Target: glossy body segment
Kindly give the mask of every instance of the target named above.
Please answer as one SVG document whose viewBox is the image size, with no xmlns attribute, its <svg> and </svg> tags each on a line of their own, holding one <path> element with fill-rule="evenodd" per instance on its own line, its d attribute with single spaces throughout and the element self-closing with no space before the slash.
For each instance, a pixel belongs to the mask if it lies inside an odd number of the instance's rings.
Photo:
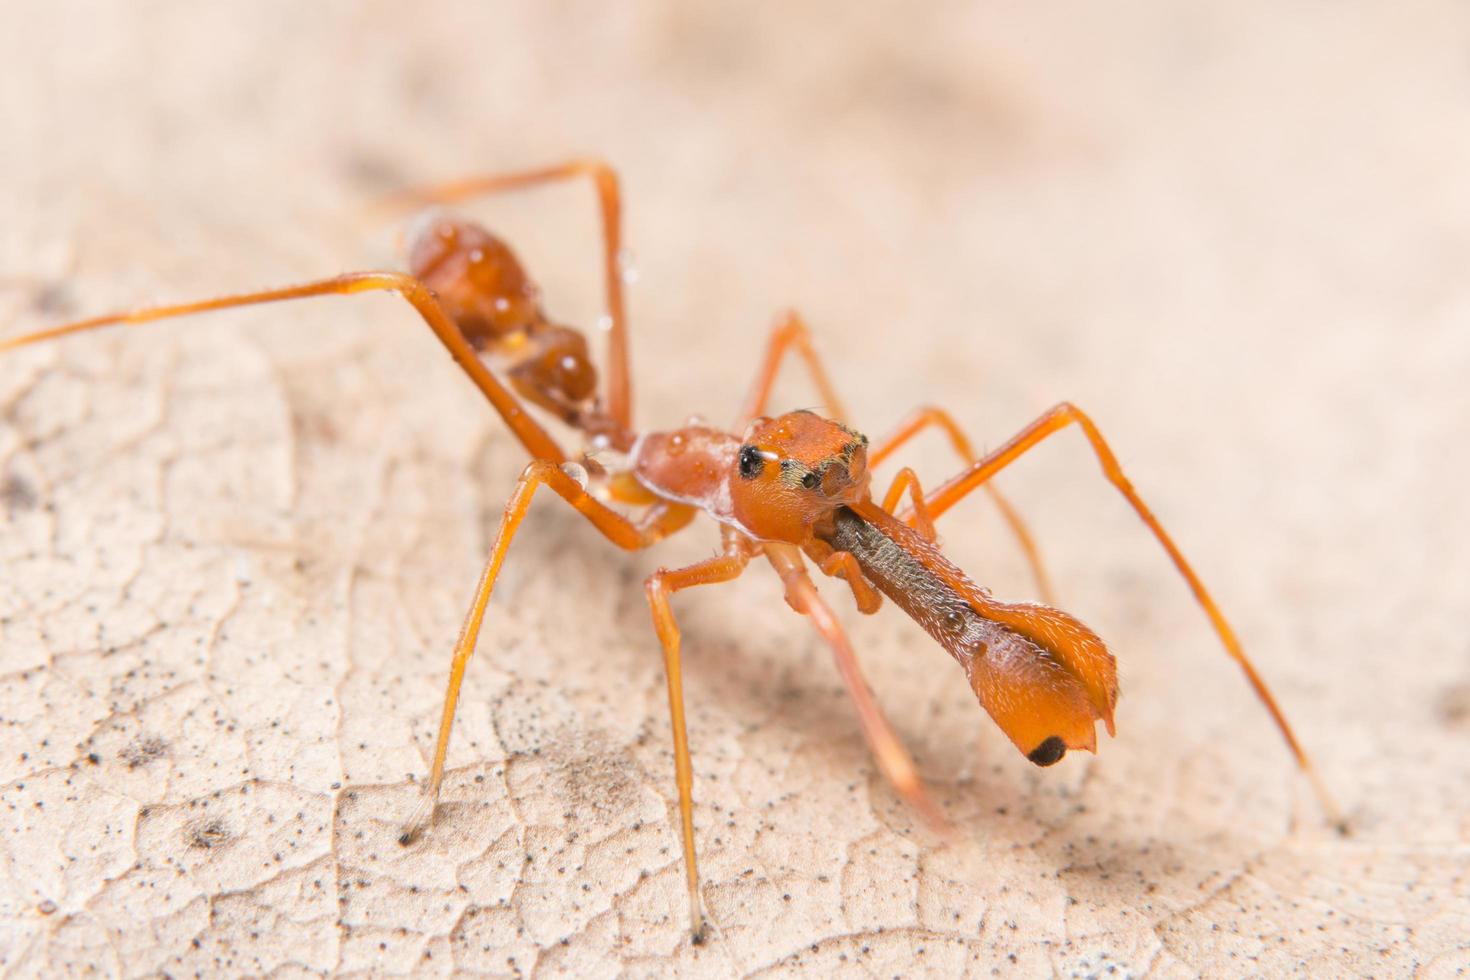
<svg viewBox="0 0 1470 980">
<path fill-rule="evenodd" d="M 547 167 L 478 176 L 409 191 L 385 202 L 388 207 L 401 208 L 461 202 L 472 198 L 584 177 L 590 179 L 597 193 L 603 238 L 604 283 L 609 322 L 607 354 L 607 415 L 625 430 L 632 430 L 632 385 L 629 367 L 629 342 L 624 293 L 621 190 L 617 172 L 604 161 L 593 158 L 583 158 Z"/>
<path fill-rule="evenodd" d="M 835 506 L 867 498 L 870 479 L 866 461 L 866 437 L 848 427 L 804 410 L 772 418 L 757 419 L 746 428 L 734 473 L 726 478 L 730 496 L 730 514 L 711 514 L 717 518 L 729 520 L 759 540 L 805 545 L 813 536 L 815 525 L 828 518 Z"/>
<path fill-rule="evenodd" d="M 671 432 L 646 433 L 637 442 L 630 458 L 630 470 L 640 485 L 659 498 L 678 501 L 698 508 L 728 524 L 732 522 L 733 504 L 730 496 L 729 477 L 736 464 L 741 442 L 734 436 L 713 428 L 695 425 Z"/>
<path fill-rule="evenodd" d="M 624 449 L 631 439 L 625 427 L 606 415 L 595 399 L 599 386 L 585 337 L 575 329 L 552 322 L 540 306 L 539 293 L 509 246 L 476 224 L 441 218 L 425 223 L 413 240 L 409 257 L 410 272 L 433 290 L 440 304 L 475 350 L 494 356 L 518 395 L 567 424 L 590 433 L 606 434 L 612 444 Z"/>
</svg>

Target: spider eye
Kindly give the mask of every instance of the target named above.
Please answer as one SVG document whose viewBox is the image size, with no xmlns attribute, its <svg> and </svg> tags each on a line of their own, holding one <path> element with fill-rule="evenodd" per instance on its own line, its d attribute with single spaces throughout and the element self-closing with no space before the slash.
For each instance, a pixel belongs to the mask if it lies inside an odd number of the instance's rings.
<svg viewBox="0 0 1470 980">
<path fill-rule="evenodd" d="M 751 479 L 759 475 L 763 468 L 765 461 L 762 455 L 754 445 L 745 445 L 739 450 L 738 463 L 739 473 L 743 478 Z"/>
<path fill-rule="evenodd" d="M 801 481 L 802 485 L 805 489 L 812 490 L 817 488 L 820 482 L 818 475 L 814 472 L 809 471 L 803 476 Z"/>
</svg>

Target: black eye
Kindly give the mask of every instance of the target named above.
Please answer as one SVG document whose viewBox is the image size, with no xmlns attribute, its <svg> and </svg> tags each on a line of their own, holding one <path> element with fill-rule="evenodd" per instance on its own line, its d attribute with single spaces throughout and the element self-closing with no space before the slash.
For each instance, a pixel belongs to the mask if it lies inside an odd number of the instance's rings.
<svg viewBox="0 0 1470 980">
<path fill-rule="evenodd" d="M 820 480 L 816 473 L 809 471 L 802 478 L 801 482 L 803 487 L 809 490 L 816 489 L 819 484 Z"/>
<path fill-rule="evenodd" d="M 745 445 L 740 449 L 738 459 L 739 472 L 742 477 L 748 479 L 754 478 L 762 471 L 765 461 L 760 452 L 753 445 Z"/>
</svg>

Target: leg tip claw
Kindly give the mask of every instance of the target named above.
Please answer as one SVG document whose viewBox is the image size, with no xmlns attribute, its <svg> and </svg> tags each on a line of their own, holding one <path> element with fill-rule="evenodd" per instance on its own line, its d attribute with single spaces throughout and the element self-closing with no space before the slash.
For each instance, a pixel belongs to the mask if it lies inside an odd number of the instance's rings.
<svg viewBox="0 0 1470 980">
<path fill-rule="evenodd" d="M 697 886 L 691 882 L 690 903 L 691 943 L 695 946 L 703 945 L 707 937 L 707 923 L 698 899 Z"/>
<path fill-rule="evenodd" d="M 431 821 L 435 810 L 435 801 L 433 797 L 426 795 L 420 802 L 409 819 L 404 825 L 397 839 L 400 845 L 407 846 L 414 842 Z"/>
</svg>

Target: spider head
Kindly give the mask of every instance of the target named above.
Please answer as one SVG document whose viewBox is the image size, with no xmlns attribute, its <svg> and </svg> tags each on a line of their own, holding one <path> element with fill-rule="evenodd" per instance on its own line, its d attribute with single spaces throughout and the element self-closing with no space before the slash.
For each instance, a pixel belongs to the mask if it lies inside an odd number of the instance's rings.
<svg viewBox="0 0 1470 980">
<path fill-rule="evenodd" d="M 866 455 L 867 438 L 841 424 L 805 410 L 776 417 L 756 419 L 745 432 L 729 482 L 734 515 L 746 529 L 759 538 L 801 544 L 810 539 L 814 523 L 832 514 L 838 507 L 867 498 L 869 480 Z"/>
</svg>

